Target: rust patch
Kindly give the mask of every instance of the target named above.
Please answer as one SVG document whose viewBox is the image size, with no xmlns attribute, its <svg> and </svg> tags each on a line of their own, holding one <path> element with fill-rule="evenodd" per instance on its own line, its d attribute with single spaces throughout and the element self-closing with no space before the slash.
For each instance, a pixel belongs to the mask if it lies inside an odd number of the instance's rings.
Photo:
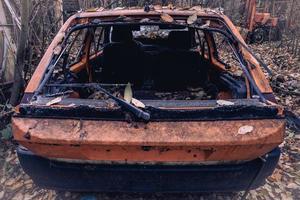
<svg viewBox="0 0 300 200">
<path fill-rule="evenodd" d="M 283 137 L 285 124 L 284 120 L 256 120 L 187 122 L 151 122 L 147 124 L 148 129 L 140 128 L 128 127 L 127 122 L 82 120 L 82 125 L 81 130 L 85 130 L 87 134 L 81 139 L 78 134 L 74 134 L 74 124 L 78 124 L 78 120 L 33 119 L 19 118 L 13 118 L 13 130 L 15 139 L 22 145 L 39 155 L 49 157 L 91 160 L 121 161 L 166 162 L 188 162 L 234 160 L 247 160 L 256 158 L 270 151 L 277 146 L 283 141 Z M 245 125 L 250 125 L 256 128 L 250 134 L 235 136 L 239 128 Z M 31 130 L 31 138 L 30 143 L 24 137 L 28 130 L 31 124 L 37 123 L 37 126 Z M 44 126 L 44 121 L 48 121 L 48 126 Z"/>
</svg>

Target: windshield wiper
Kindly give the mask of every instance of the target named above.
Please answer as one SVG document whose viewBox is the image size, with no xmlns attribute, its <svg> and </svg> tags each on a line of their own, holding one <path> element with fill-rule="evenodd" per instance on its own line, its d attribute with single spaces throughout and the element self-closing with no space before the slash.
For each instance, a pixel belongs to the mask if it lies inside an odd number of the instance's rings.
<svg viewBox="0 0 300 200">
<path fill-rule="evenodd" d="M 146 121 L 149 121 L 150 119 L 150 115 L 149 113 L 144 111 L 139 108 L 138 108 L 124 100 L 115 96 L 102 87 L 101 88 L 101 84 L 93 83 L 82 84 L 78 83 L 75 83 L 71 84 L 48 84 L 45 86 L 56 87 L 60 87 L 79 88 L 91 88 L 99 91 L 107 95 L 117 103 L 118 105 L 134 114 L 137 117 L 142 119 Z"/>
</svg>

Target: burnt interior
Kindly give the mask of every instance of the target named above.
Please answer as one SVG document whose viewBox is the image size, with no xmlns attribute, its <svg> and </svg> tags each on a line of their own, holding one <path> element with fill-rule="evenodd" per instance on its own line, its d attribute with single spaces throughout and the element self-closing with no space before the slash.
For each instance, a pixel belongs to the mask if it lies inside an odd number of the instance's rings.
<svg viewBox="0 0 300 200">
<path fill-rule="evenodd" d="M 95 28 L 88 29 L 84 32 L 80 33 L 84 35 L 83 40 L 84 45 L 79 46 L 80 50 L 74 62 L 70 64 L 65 60 L 71 59 L 69 54 L 62 57 L 61 65 L 63 70 L 57 70 L 64 75 L 54 75 L 49 83 L 86 83 L 91 82 L 105 84 L 107 89 L 116 95 L 122 96 L 126 83 L 131 83 L 134 98 L 138 99 L 183 100 L 194 100 L 215 99 L 224 98 L 221 94 L 227 94 L 227 98 L 246 98 L 246 88 L 244 79 L 233 75 L 227 72 L 218 71 L 211 63 L 208 43 L 203 33 L 199 34 L 196 30 L 191 28 L 171 29 L 170 27 L 161 29 L 162 34 L 153 36 L 137 36 L 136 32 L 142 33 L 140 26 L 121 26 L 112 26 L 102 27 L 97 38 Z M 86 88 L 76 89 L 72 88 L 79 98 L 94 98 L 101 99 L 106 97 L 100 93 L 92 89 Z M 72 72 L 72 66 L 84 57 L 86 47 L 89 47 L 87 64 L 88 70 L 85 68 L 77 72 Z M 69 88 L 58 88 L 52 87 L 47 90 L 47 94 L 55 94 L 66 90 Z M 74 44 L 67 53 L 73 50 Z"/>
</svg>

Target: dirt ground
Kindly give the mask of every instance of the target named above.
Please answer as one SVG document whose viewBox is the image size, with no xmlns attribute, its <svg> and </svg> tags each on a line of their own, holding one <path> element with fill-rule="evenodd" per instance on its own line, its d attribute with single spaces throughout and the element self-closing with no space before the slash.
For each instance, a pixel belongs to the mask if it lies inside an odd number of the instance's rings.
<svg viewBox="0 0 300 200">
<path fill-rule="evenodd" d="M 201 194 L 121 194 L 109 193 L 84 193 L 62 192 L 42 189 L 36 186 L 28 176 L 23 171 L 19 164 L 15 150 L 15 145 L 8 141 L 2 140 L 0 144 L 0 199 L 30 200 L 63 199 L 70 199 L 93 200 L 97 199 L 110 200 L 123 200 L 127 199 L 138 200 L 153 200 L 162 199 L 173 200 L 186 199 L 191 200 L 198 199 L 239 199 L 243 193 L 239 193 L 219 194 L 215 193 Z M 283 144 L 281 144 L 282 154 L 278 165 L 272 176 L 268 178 L 264 186 L 250 192 L 247 199 L 257 199 L 261 200 L 276 199 L 281 199 L 285 200 L 294 199 L 300 199 L 300 133 L 287 128 L 286 134 L 286 138 Z M 273 44 L 256 45 L 252 47 L 272 69 L 275 74 L 271 82 L 277 97 L 278 102 L 298 114 L 300 113 L 300 99 L 299 95 L 300 85 L 300 64 L 299 60 L 293 59 L 287 52 L 287 48 L 278 46 L 280 44 Z"/>
</svg>

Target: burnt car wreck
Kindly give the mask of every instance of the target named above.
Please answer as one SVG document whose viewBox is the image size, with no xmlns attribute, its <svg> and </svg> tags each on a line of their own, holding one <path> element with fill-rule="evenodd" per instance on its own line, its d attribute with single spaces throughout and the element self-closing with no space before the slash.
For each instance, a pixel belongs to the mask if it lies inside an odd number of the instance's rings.
<svg viewBox="0 0 300 200">
<path fill-rule="evenodd" d="M 285 124 L 282 108 L 276 104 L 273 94 L 262 68 L 269 72 L 267 68 L 246 45 L 236 28 L 226 16 L 212 11 L 202 10 L 166 9 L 146 11 L 142 9 L 124 9 L 79 13 L 71 17 L 60 30 L 48 49 L 36 70 L 27 88 L 17 113 L 13 118 L 13 135 L 20 146 L 18 153 L 21 164 L 25 170 L 39 186 L 50 188 L 83 191 L 169 192 L 230 191 L 248 190 L 262 185 L 267 177 L 271 175 L 278 161 L 280 153 L 278 146 L 283 140 Z"/>
</svg>

